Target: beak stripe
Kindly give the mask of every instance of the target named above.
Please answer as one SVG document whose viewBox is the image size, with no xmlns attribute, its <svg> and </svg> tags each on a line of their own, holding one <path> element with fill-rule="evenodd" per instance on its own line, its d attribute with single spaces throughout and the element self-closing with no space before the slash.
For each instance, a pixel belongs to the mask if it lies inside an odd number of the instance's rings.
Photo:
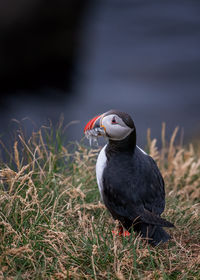
<svg viewBox="0 0 200 280">
<path fill-rule="evenodd" d="M 101 115 L 95 117 L 87 123 L 84 129 L 84 133 L 86 130 L 91 130 L 93 127 L 96 121 Z"/>
</svg>

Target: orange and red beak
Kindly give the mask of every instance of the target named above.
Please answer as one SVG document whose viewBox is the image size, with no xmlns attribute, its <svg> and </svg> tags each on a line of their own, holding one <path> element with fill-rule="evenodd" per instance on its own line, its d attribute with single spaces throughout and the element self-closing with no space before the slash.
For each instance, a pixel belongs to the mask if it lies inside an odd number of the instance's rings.
<svg viewBox="0 0 200 280">
<path fill-rule="evenodd" d="M 84 132 L 85 134 L 90 131 L 98 129 L 102 129 L 104 132 L 104 128 L 101 123 L 101 122 L 103 115 L 102 113 L 101 115 L 99 115 L 91 119 L 86 125 L 84 129 Z"/>
</svg>

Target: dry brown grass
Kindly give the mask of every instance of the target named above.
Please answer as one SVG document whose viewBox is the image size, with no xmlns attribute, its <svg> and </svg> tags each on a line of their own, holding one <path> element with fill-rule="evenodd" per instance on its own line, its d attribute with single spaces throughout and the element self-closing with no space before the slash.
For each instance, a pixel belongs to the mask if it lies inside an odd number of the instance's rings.
<svg viewBox="0 0 200 280">
<path fill-rule="evenodd" d="M 200 177 L 200 154 L 191 144 L 187 147 L 174 145 L 177 128 L 173 133 L 169 146 L 165 140 L 165 127 L 163 124 L 162 135 L 162 148 L 159 152 L 156 146 L 156 140 L 150 138 L 150 132 L 148 132 L 148 150 L 158 163 L 166 183 L 167 204 L 164 216 L 175 224 L 177 228 L 169 230 L 173 238 L 168 244 L 154 248 L 150 247 L 139 237 L 133 233 L 127 238 L 112 236 L 112 228 L 117 226 L 101 203 L 95 179 L 95 165 L 98 149 L 89 149 L 79 144 L 74 144 L 74 149 L 69 149 L 62 144 L 61 127 L 53 133 L 48 128 L 42 129 L 36 133 L 27 141 L 21 134 L 13 144 L 12 162 L 7 165 L 3 163 L 0 172 L 0 279 L 159 279 L 200 279 Z"/>
</svg>

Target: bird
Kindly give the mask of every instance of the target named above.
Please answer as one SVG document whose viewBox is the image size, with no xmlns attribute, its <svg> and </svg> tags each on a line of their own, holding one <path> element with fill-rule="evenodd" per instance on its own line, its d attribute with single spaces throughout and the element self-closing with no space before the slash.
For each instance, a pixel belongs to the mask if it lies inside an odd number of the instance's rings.
<svg viewBox="0 0 200 280">
<path fill-rule="evenodd" d="M 161 217 L 165 207 L 165 183 L 157 165 L 153 158 L 140 148 L 136 143 L 136 128 L 134 122 L 129 114 L 116 110 L 110 110 L 94 117 L 87 123 L 84 129 L 85 136 L 88 138 L 96 138 L 100 136 L 104 136 L 108 139 L 108 143 L 101 149 L 97 158 L 96 167 L 96 178 L 101 198 L 114 220 L 118 220 L 120 225 L 119 228 L 119 235 L 129 235 L 132 229 L 150 244 L 155 246 L 168 241 L 172 238 L 162 227 L 175 227 L 172 223 Z"/>
</svg>

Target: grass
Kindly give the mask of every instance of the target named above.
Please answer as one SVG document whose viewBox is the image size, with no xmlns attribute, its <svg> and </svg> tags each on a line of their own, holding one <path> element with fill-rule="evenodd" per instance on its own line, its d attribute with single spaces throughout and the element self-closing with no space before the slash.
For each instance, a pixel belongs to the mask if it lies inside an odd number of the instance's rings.
<svg viewBox="0 0 200 280">
<path fill-rule="evenodd" d="M 165 180 L 166 186 L 166 209 L 163 216 L 175 224 L 176 228 L 167 230 L 172 236 L 172 240 L 164 245 L 153 248 L 133 232 L 130 237 L 118 237 L 112 235 L 112 229 L 117 226 L 105 208 L 101 203 L 95 176 L 95 163 L 99 149 L 90 149 L 76 142 L 68 148 L 65 144 L 61 125 L 54 132 L 52 128 L 42 128 L 28 140 L 20 133 L 13 145 L 12 152 L 7 151 L 9 156 L 9 161 L 1 164 L 0 177 L 0 279 L 121 279 L 200 279 L 200 176 L 200 168 L 199 149 L 195 150 L 191 143 L 188 147 L 174 144 L 177 129 L 176 128 L 168 145 L 165 140 L 165 126 L 162 130 L 162 150 L 157 149 L 155 139 L 151 140 L 149 130 L 147 140 L 147 150 L 157 162 Z"/>
</svg>

